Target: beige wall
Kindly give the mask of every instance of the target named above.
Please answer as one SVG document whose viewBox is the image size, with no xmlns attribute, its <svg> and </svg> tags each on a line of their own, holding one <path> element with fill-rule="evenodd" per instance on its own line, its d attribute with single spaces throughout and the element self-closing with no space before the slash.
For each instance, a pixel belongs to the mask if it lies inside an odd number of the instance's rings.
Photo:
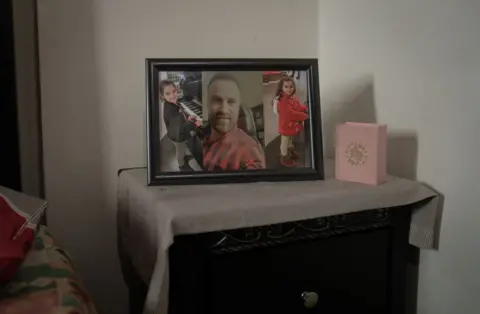
<svg viewBox="0 0 480 314">
<path fill-rule="evenodd" d="M 480 124 L 480 35 L 480 1 L 462 0 L 408 0 L 396 1 L 374 0 L 320 0 L 320 79 L 328 154 L 333 152 L 332 137 L 334 123 L 344 120 L 377 121 L 387 124 L 389 129 L 389 171 L 425 182 L 444 193 L 445 201 L 439 251 L 421 251 L 418 293 L 418 314 L 478 313 L 480 308 L 478 293 L 480 289 L 480 238 L 477 233 L 480 227 L 479 192 L 480 167 L 478 167 Z M 411 309 L 406 313 L 416 313 Z"/>
<path fill-rule="evenodd" d="M 320 57 L 320 80 L 327 154 L 333 153 L 332 136 L 335 123 L 344 120 L 377 121 L 389 124 L 389 168 L 391 172 L 427 182 L 446 195 L 440 250 L 421 254 L 418 314 L 476 313 L 480 305 L 476 292 L 480 289 L 478 266 L 480 259 L 478 192 L 479 169 L 477 165 L 480 106 L 480 71 L 479 2 L 468 0 L 410 0 L 396 1 L 374 0 L 321 0 L 317 11 L 317 0 L 297 2 L 286 0 L 202 1 L 52 0 L 40 2 L 39 13 L 44 143 L 47 196 L 52 204 L 50 213 L 52 230 L 75 258 L 102 313 L 123 313 L 120 309 L 126 302 L 120 279 L 115 249 L 115 197 L 116 169 L 145 164 L 144 95 L 144 57 Z M 292 21 L 278 33 L 278 21 Z"/>
<path fill-rule="evenodd" d="M 44 142 L 46 195 L 51 204 L 49 221 L 53 232 L 73 256 L 102 313 L 125 313 L 126 296 L 117 262 L 115 228 L 116 190 L 117 170 L 121 167 L 146 166 L 145 123 L 145 57 L 164 57 L 204 58 L 213 57 L 316 57 L 318 52 L 317 31 L 317 0 L 303 0 L 301 6 L 290 0 L 201 0 L 181 0 L 175 1 L 153 0 L 82 0 L 49 0 L 39 2 L 39 21 L 42 111 Z M 278 32 L 278 21 L 295 21 L 295 25 Z M 285 45 L 286 37 L 291 45 Z"/>
</svg>

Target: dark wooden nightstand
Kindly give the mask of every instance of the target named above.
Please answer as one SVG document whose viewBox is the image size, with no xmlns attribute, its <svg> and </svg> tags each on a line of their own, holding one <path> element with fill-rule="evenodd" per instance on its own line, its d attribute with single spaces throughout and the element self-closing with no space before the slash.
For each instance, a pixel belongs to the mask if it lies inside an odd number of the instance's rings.
<svg viewBox="0 0 480 314">
<path fill-rule="evenodd" d="M 327 313 L 404 314 L 405 288 L 410 212 L 408 208 L 380 209 L 267 226 L 193 235 L 177 236 L 170 250 L 170 291 L 169 314 L 195 314 L 296 313 Z M 132 308 L 132 313 L 141 313 L 141 306 L 145 292 L 144 288 L 130 286 L 133 298 L 137 300 L 137 308 Z"/>
</svg>

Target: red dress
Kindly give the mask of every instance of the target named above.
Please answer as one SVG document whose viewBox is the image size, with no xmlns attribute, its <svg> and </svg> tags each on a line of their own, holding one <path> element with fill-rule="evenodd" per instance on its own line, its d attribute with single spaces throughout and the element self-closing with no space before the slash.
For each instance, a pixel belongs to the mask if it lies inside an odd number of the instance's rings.
<svg viewBox="0 0 480 314">
<path fill-rule="evenodd" d="M 278 115 L 278 128 L 279 134 L 286 136 L 294 136 L 298 134 L 303 128 L 303 121 L 309 117 L 306 111 L 308 110 L 307 106 L 303 105 L 300 101 L 296 95 L 290 96 L 282 94 L 279 100 L 277 105 Z"/>
</svg>

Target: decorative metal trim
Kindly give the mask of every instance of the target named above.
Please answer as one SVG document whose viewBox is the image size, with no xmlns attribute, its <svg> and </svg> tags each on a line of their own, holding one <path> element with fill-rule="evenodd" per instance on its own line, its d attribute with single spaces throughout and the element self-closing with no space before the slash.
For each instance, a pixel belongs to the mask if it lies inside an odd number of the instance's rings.
<svg viewBox="0 0 480 314">
<path fill-rule="evenodd" d="M 385 227 L 391 224 L 391 218 L 390 209 L 382 208 L 380 209 L 370 210 L 352 213 L 299 221 L 276 224 L 258 227 L 235 229 L 235 230 L 212 232 L 201 235 L 214 254 L 218 254 L 248 250 L 255 248 L 272 246 L 304 240 L 329 237 L 336 235 L 368 230 Z"/>
</svg>

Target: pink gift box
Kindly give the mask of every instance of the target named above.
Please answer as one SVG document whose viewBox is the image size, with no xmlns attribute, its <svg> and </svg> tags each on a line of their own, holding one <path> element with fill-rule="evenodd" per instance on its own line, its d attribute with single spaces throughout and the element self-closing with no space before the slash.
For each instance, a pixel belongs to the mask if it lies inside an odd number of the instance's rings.
<svg viewBox="0 0 480 314">
<path fill-rule="evenodd" d="M 339 124 L 336 129 L 335 166 L 336 179 L 346 181 L 356 182 L 376 185 L 386 182 L 387 129 L 386 125 L 367 123 L 362 123 L 346 122 L 348 123 Z"/>
</svg>

